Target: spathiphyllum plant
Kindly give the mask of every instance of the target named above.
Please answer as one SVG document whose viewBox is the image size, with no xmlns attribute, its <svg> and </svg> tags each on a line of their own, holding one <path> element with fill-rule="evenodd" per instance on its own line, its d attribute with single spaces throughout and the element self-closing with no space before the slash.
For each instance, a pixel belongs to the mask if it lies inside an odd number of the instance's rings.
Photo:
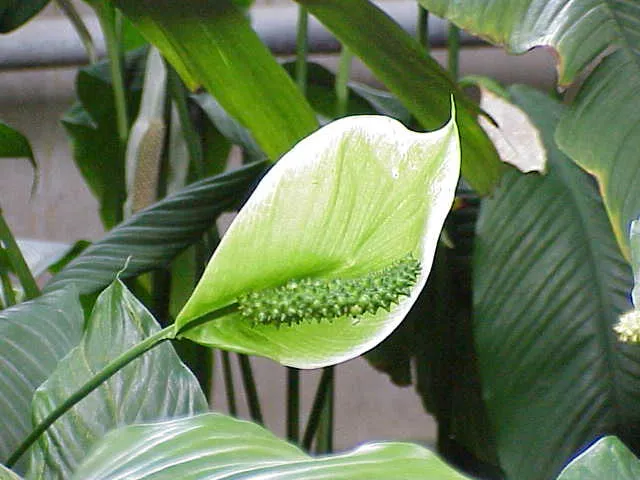
<svg viewBox="0 0 640 480">
<path fill-rule="evenodd" d="M 334 364 L 357 356 L 378 344 L 399 325 L 425 284 L 443 223 L 452 203 L 459 171 L 459 147 L 457 130 L 453 120 L 436 132 L 414 133 L 396 121 L 386 117 L 360 116 L 337 120 L 299 143 L 270 170 L 235 219 L 212 258 L 195 291 L 176 320 L 177 334 L 203 344 L 269 357 L 290 367 L 313 368 Z M 191 323 L 206 320 L 208 314 L 216 319 L 191 329 Z M 234 304 L 239 306 L 219 316 L 215 312 Z"/>
<path fill-rule="evenodd" d="M 38 426 L 10 458 L 10 463 L 17 461 L 35 439 L 38 443 L 31 458 L 30 475 L 36 477 L 66 476 L 80 467 L 84 453 L 59 449 L 69 431 L 96 444 L 104 430 L 90 423 L 92 414 L 110 418 L 111 402 L 118 404 L 124 382 L 143 371 L 149 385 L 142 390 L 151 391 L 160 383 L 151 363 L 170 367 L 181 398 L 169 398 L 162 410 L 177 416 L 204 411 L 204 401 L 188 371 L 184 371 L 171 348 L 165 345 L 152 358 L 138 358 L 164 341 L 180 337 L 228 350 L 261 355 L 298 368 L 329 366 L 354 357 L 376 346 L 399 325 L 415 301 L 428 276 L 444 221 L 452 204 L 458 179 L 460 159 L 459 142 L 453 109 L 451 119 L 442 129 L 428 133 L 414 133 L 392 118 L 377 116 L 356 116 L 334 121 L 301 141 L 267 173 L 238 214 L 209 263 L 200 282 L 174 324 L 161 330 L 149 312 L 130 294 L 119 279 L 99 296 L 82 343 L 68 354 L 34 396 L 34 418 Z M 101 342 L 110 333 L 128 339 L 128 343 L 119 342 L 107 355 Z M 176 424 L 177 431 L 193 428 L 198 422 L 220 422 L 216 417 L 203 417 Z M 137 420 L 151 421 L 159 411 L 141 406 L 134 411 Z M 113 424 L 132 422 L 131 411 L 117 411 Z M 124 438 L 118 435 L 105 438 L 107 452 Z M 66 413 L 71 408 L 76 418 L 86 418 L 89 425 L 74 423 Z M 50 457 L 63 458 L 65 465 L 47 466 Z M 425 452 L 424 462 L 440 465 L 438 459 Z M 445 467 L 443 473 L 461 479 L 456 472 Z M 100 465 L 105 459 L 104 455 L 95 460 Z"/>
</svg>

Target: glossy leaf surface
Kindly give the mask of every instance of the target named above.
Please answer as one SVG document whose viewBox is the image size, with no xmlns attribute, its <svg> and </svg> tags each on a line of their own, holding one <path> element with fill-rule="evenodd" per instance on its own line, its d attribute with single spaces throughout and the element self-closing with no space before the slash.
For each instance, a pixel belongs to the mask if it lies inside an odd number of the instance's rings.
<svg viewBox="0 0 640 480">
<path fill-rule="evenodd" d="M 154 480 L 179 478 L 219 480 L 230 478 L 296 480 L 302 479 L 361 480 L 396 478 L 408 480 L 463 480 L 467 478 L 449 467 L 431 452 L 417 445 L 405 443 L 384 443 L 368 444 L 346 453 L 313 459 L 296 447 L 278 438 L 260 426 L 222 415 L 212 413 L 187 419 L 163 423 L 128 427 L 109 434 L 86 461 L 74 478 L 86 480 L 126 478 L 130 480 Z"/>
<path fill-rule="evenodd" d="M 84 322 L 83 313 L 76 292 L 72 289 L 52 293 L 18 305 L 0 312 L 0 402 L 0 457 L 0 461 L 6 461 L 10 455 L 31 430 L 31 421 L 30 412 L 32 396 L 37 387 L 53 372 L 59 360 L 80 341 Z M 18 463 L 18 469 L 22 470 L 23 465 Z"/>
<path fill-rule="evenodd" d="M 485 400 L 497 439 L 498 457 L 508 477 L 526 480 L 553 478 L 578 450 L 605 433 L 614 431 L 625 439 L 637 438 L 640 413 L 640 350 L 618 344 L 612 328 L 620 313 L 629 309 L 628 293 L 632 285 L 631 272 L 619 251 L 597 189 L 591 177 L 582 171 L 558 150 L 553 141 L 554 126 L 564 107 L 542 94 L 526 87 L 512 87 L 510 92 L 515 102 L 525 110 L 540 130 L 548 153 L 548 173 L 544 176 L 509 173 L 493 198 L 484 203 L 479 221 L 475 252 L 474 297 L 476 342 Z M 532 462 L 531 451 L 536 451 L 536 459 Z"/>
<path fill-rule="evenodd" d="M 640 478 L 640 462 L 636 457 L 618 438 L 609 436 L 600 439 L 574 460 L 563 470 L 557 480 L 600 480 L 604 479 L 631 480 Z"/>
<path fill-rule="evenodd" d="M 4 123 L 0 121 L 0 157 L 9 158 L 15 157 L 28 159 L 35 171 L 37 168 L 35 158 L 29 142 L 22 134 Z"/>
<path fill-rule="evenodd" d="M 135 360 L 100 386 L 54 423 L 40 438 L 32 450 L 29 474 L 31 478 L 68 478 L 96 442 L 109 431 L 123 425 L 167 419 L 207 411 L 207 403 L 194 376 L 181 362 L 170 343 L 164 343 Z M 159 330 L 157 322 L 118 279 L 100 295 L 89 320 L 82 341 L 58 365 L 55 371 L 38 389 L 34 397 L 33 416 L 35 422 L 41 421 L 50 412 L 109 362 L 132 346 Z"/>
<path fill-rule="evenodd" d="M 300 92 L 253 30 L 243 12 L 229 0 L 195 0 L 187 2 L 147 2 L 139 0 L 115 0 L 114 2 L 175 67 L 191 89 L 204 86 L 229 113 L 249 129 L 262 149 L 274 161 L 300 139 L 318 128 L 313 112 Z"/>
<path fill-rule="evenodd" d="M 127 269 L 120 275 L 124 278 L 150 270 L 168 262 L 184 249 L 199 239 L 214 223 L 216 218 L 224 211 L 234 207 L 252 182 L 264 171 L 265 163 L 254 163 L 234 171 L 194 183 L 131 217 L 110 232 L 101 240 L 93 244 L 51 279 L 44 289 L 49 292 L 73 283 L 81 293 L 90 293 L 98 291 L 109 284 L 130 258 Z"/>
<path fill-rule="evenodd" d="M 257 324 L 235 312 L 187 332 L 183 335 L 199 343 L 268 357 L 287 365 L 303 368 L 314 368 L 353 358 L 376 345 L 398 326 L 426 281 L 441 228 L 452 202 L 459 170 L 459 145 L 456 125 L 452 120 L 440 130 L 428 133 L 411 132 L 394 119 L 372 116 L 354 116 L 335 121 L 303 140 L 272 168 L 242 209 L 214 254 L 193 295 L 176 320 L 178 331 L 202 316 L 235 302 L 241 294 L 280 286 L 292 279 L 314 278 L 320 280 L 339 278 L 358 278 L 380 270 L 410 254 L 421 262 L 421 273 L 408 298 L 404 298 L 388 312 L 383 309 L 354 319 L 344 315 L 332 321 L 305 321 L 295 325 Z"/>
<path fill-rule="evenodd" d="M 481 194 L 488 194 L 498 181 L 503 170 L 503 166 L 491 142 L 475 120 L 479 109 L 460 90 L 437 62 L 425 53 L 417 42 L 374 4 L 366 0 L 296 0 L 299 4 L 305 7 L 369 67 L 379 80 L 402 101 L 423 127 L 429 130 L 437 129 L 448 120 L 450 97 L 455 97 L 458 112 L 456 120 L 460 130 L 462 161 L 461 167 L 464 178 Z"/>
<path fill-rule="evenodd" d="M 536 46 L 550 46 L 558 52 L 559 83 L 568 84 L 596 58 L 603 58 L 581 87 L 571 107 L 564 113 L 556 134 L 558 145 L 574 160 L 597 177 L 617 240 L 628 259 L 628 230 L 630 222 L 637 217 L 640 207 L 640 197 L 636 192 L 635 186 L 640 170 L 635 158 L 640 148 L 640 138 L 637 134 L 640 123 L 640 101 L 636 93 L 640 87 L 640 7 L 637 2 L 626 0 L 594 0 L 580 1 L 558 0 L 516 0 L 507 2 L 500 0 L 449 1 L 445 0 L 420 0 L 421 4 L 437 15 L 447 18 L 464 28 L 495 43 L 504 44 L 511 52 L 522 53 Z"/>
</svg>

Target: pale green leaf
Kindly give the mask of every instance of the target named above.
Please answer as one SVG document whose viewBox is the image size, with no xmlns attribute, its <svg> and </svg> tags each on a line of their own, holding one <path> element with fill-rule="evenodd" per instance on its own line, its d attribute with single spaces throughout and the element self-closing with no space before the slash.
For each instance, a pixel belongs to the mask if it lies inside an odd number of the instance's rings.
<svg viewBox="0 0 640 480">
<path fill-rule="evenodd" d="M 574 460 L 563 470 L 557 480 L 634 480 L 640 478 L 640 462 L 636 457 L 618 438 L 609 436 L 600 439 Z"/>
<path fill-rule="evenodd" d="M 310 480 L 367 480 L 400 478 L 404 480 L 463 480 L 467 478 L 448 466 L 434 454 L 425 448 L 410 443 L 379 443 L 364 445 L 350 452 L 324 457 L 312 458 L 296 447 L 278 438 L 260 426 L 222 415 L 211 413 L 191 418 L 156 424 L 127 427 L 108 434 L 77 472 L 73 479 L 92 480 L 122 479 L 133 480 L 205 479 L 209 480 L 239 478 L 247 479 Z"/>
<path fill-rule="evenodd" d="M 193 295 L 176 320 L 180 331 L 197 318 L 233 303 L 244 293 L 284 285 L 288 280 L 312 277 L 319 279 L 360 277 L 379 270 L 410 254 L 421 262 L 421 274 L 409 298 L 404 298 L 388 312 L 383 310 L 354 319 L 343 316 L 333 321 L 307 322 L 292 326 L 258 325 L 235 312 L 186 332 L 184 336 L 200 343 L 241 352 L 261 355 L 298 368 L 313 368 L 353 358 L 378 344 L 399 325 L 426 281 L 443 222 L 451 206 L 459 172 L 459 143 L 455 122 L 451 121 L 441 129 L 430 133 L 411 132 L 395 120 L 386 117 L 356 116 L 335 121 L 302 141 L 281 159 L 262 181 L 241 211 L 217 249 Z"/>
<path fill-rule="evenodd" d="M 54 423 L 40 438 L 32 450 L 29 474 L 31 478 L 68 478 L 93 446 L 109 431 L 123 425 L 167 419 L 207 411 L 207 403 L 193 374 L 183 365 L 170 344 L 165 343 L 135 360 L 104 383 Z M 81 343 L 61 361 L 55 371 L 37 390 L 33 402 L 33 420 L 38 423 L 110 361 L 131 347 L 160 329 L 155 319 L 118 279 L 101 294 L 96 303 Z"/>
</svg>

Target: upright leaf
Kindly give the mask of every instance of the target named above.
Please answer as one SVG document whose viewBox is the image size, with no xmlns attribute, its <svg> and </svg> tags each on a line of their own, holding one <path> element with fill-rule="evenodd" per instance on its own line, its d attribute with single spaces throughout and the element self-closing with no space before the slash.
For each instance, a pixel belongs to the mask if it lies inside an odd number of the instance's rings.
<svg viewBox="0 0 640 480">
<path fill-rule="evenodd" d="M 113 88 L 107 62 L 100 63 L 81 69 L 76 80 L 76 87 L 79 101 L 63 116 L 62 122 L 71 140 L 74 159 L 85 180 L 100 204 L 100 214 L 105 227 L 112 228 L 122 220 L 124 203 L 126 198 L 125 169 L 125 146 L 121 144 L 117 129 Z M 128 54 L 126 65 L 129 109 L 132 116 L 136 115 L 140 99 L 141 81 L 145 56 L 144 49 Z"/>
<path fill-rule="evenodd" d="M 398 122 L 387 117 L 355 116 L 334 121 L 300 142 L 270 170 L 238 215 L 214 254 L 193 295 L 175 322 L 180 332 L 202 316 L 233 304 L 244 294 L 282 287 L 290 280 L 314 279 L 321 283 L 320 292 L 334 278 L 366 283 L 367 277 L 386 278 L 387 268 L 412 255 L 416 276 L 403 296 L 394 295 L 392 308 L 371 307 L 369 301 L 383 294 L 370 291 L 357 295 L 351 290 L 324 304 L 315 294 L 303 291 L 288 305 L 280 305 L 268 310 L 280 319 L 282 311 L 300 312 L 300 322 L 260 322 L 235 311 L 184 333 L 185 337 L 204 344 L 268 357 L 287 365 L 303 368 L 316 368 L 353 358 L 379 343 L 399 325 L 426 281 L 441 228 L 452 202 L 459 171 L 459 145 L 457 128 L 453 119 L 439 131 L 425 133 L 411 132 Z M 349 301 L 358 301 L 353 307 L 364 314 L 347 315 L 342 312 L 329 317 L 321 311 Z M 268 311 L 264 306 L 255 304 L 255 315 Z M 306 302 L 313 302 L 314 313 L 305 310 Z M 396 272 L 402 278 L 408 271 Z M 296 283 L 286 288 L 297 289 Z"/>
<path fill-rule="evenodd" d="M 612 329 L 619 313 L 629 309 L 630 269 L 620 254 L 597 189 L 590 177 L 559 152 L 553 141 L 553 131 L 564 107 L 542 94 L 526 87 L 513 87 L 510 91 L 515 102 L 526 111 L 540 130 L 548 153 L 548 173 L 544 176 L 509 173 L 492 199 L 486 201 L 480 216 L 475 254 L 474 293 L 476 340 L 485 400 L 495 432 L 500 462 L 509 477 L 523 480 L 552 478 L 577 451 L 605 433 L 615 432 L 637 449 L 640 420 L 640 350 L 619 345 Z"/>
<path fill-rule="evenodd" d="M 250 185 L 264 170 L 266 164 L 258 162 L 234 171 L 194 183 L 131 217 L 85 250 L 49 281 L 44 291 L 54 291 L 72 283 L 83 294 L 99 291 L 111 282 L 127 263 L 127 268 L 120 276 L 124 278 L 148 271 L 167 263 L 184 249 L 198 240 L 210 228 L 221 213 L 237 205 Z"/>
<path fill-rule="evenodd" d="M 107 381 L 54 423 L 39 440 L 32 450 L 29 476 L 33 478 L 69 478 L 94 444 L 109 431 L 123 425 L 167 419 L 207 411 L 207 403 L 194 376 L 182 363 L 170 343 L 165 343 L 138 358 Z M 33 404 L 33 418 L 36 424 L 109 362 L 132 346 L 159 330 L 159 326 L 153 317 L 117 279 L 97 300 L 81 343 L 62 360 L 54 372 L 36 391 Z"/>
<path fill-rule="evenodd" d="M 196 0 L 176 2 L 148 2 L 140 0 L 113 0 L 151 42 L 158 47 L 163 54 L 172 64 L 191 88 L 204 86 L 229 113 L 249 129 L 262 149 L 274 161 L 294 144 L 318 127 L 313 112 L 293 82 L 286 74 L 253 30 L 243 12 L 229 0 Z"/>
<path fill-rule="evenodd" d="M 219 480 L 233 478 L 270 478 L 282 480 L 314 479 L 319 480 L 367 480 L 377 478 L 401 478 L 405 480 L 463 480 L 467 478 L 451 468 L 431 452 L 417 445 L 406 443 L 375 443 L 362 446 L 355 450 L 337 455 L 312 458 L 298 448 L 278 438 L 260 426 L 218 414 L 211 413 L 191 418 L 156 424 L 127 427 L 111 433 L 104 439 L 76 473 L 75 479 L 89 480 L 93 479 L 124 478 L 131 480 L 170 478 L 181 478 Z"/>
<path fill-rule="evenodd" d="M 416 40 L 412 38 L 397 24 L 371 2 L 364 0 L 295 0 L 305 7 L 361 59 L 385 85 L 403 102 L 424 128 L 431 130 L 439 127 L 448 119 L 450 97 L 454 94 L 457 107 L 457 120 L 461 135 L 462 173 L 466 180 L 480 193 L 489 193 L 500 177 L 503 167 L 491 142 L 476 121 L 478 109 L 456 86 L 439 64 L 425 53 Z"/>
<path fill-rule="evenodd" d="M 0 457 L 0 461 L 6 461 L 10 455 L 31 430 L 30 406 L 34 391 L 54 370 L 59 360 L 80 341 L 84 322 L 82 309 L 74 289 L 68 289 L 55 292 L 15 306 L 0 312 L 0 393 Z M 23 470 L 24 465 L 19 464 L 18 469 Z"/>
<path fill-rule="evenodd" d="M 558 145 L 584 168 L 597 177 L 616 237 L 626 257 L 629 258 L 627 237 L 629 224 L 640 213 L 640 195 L 636 194 L 635 183 L 640 171 L 635 157 L 640 148 L 640 137 L 637 133 L 640 123 L 640 100 L 636 94 L 640 86 L 640 9 L 637 2 L 625 0 L 553 1 L 543 0 L 492 0 L 453 2 L 445 0 L 419 0 L 421 4 L 437 15 L 447 18 L 464 28 L 493 42 L 506 45 L 511 52 L 522 53 L 536 46 L 548 46 L 557 50 L 559 61 L 559 79 L 561 84 L 568 84 L 592 61 L 599 56 L 606 56 L 590 75 L 580 90 L 571 108 L 564 112 L 556 133 Z"/>
</svg>

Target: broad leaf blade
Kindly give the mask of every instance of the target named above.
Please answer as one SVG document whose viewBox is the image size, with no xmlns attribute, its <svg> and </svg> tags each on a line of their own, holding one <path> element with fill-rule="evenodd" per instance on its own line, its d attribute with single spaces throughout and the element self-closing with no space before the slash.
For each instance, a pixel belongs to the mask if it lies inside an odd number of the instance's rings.
<svg viewBox="0 0 640 480">
<path fill-rule="evenodd" d="M 274 161 L 300 139 L 318 128 L 313 112 L 293 82 L 286 74 L 253 30 L 244 14 L 229 0 L 195 0 L 187 2 L 146 2 L 138 0 L 114 0 L 115 4 L 128 16 L 145 36 L 155 45 L 172 64 L 191 88 L 203 85 L 231 115 L 249 129 L 262 149 Z"/>
<path fill-rule="evenodd" d="M 585 1 L 512 0 L 508 2 L 499 0 L 453 2 L 445 0 L 420 0 L 421 4 L 434 13 L 494 42 L 506 45 L 512 52 L 522 53 L 536 46 L 548 46 L 557 50 L 559 61 L 559 79 L 561 84 L 569 84 L 592 61 L 600 56 L 605 57 L 584 83 L 571 108 L 564 113 L 556 134 L 558 145 L 586 170 L 594 174 L 599 181 L 605 204 L 618 242 L 628 260 L 628 231 L 630 222 L 637 217 L 640 207 L 640 198 L 635 189 L 636 179 L 640 173 L 636 159 L 640 146 L 640 137 L 637 133 L 640 123 L 640 101 L 636 93 L 640 87 L 640 9 L 635 1 L 589 0 Z"/>
<path fill-rule="evenodd" d="M 21 480 L 21 477 L 19 476 L 14 472 L 3 465 L 0 464 L 0 480 Z"/>
<path fill-rule="evenodd" d="M 170 343 L 165 343 L 138 358 L 107 381 L 54 423 L 38 441 L 31 455 L 30 476 L 38 478 L 68 478 L 96 442 L 109 431 L 123 425 L 161 420 L 207 411 L 207 403 L 196 379 L 182 363 Z M 50 412 L 110 361 L 134 345 L 159 330 L 158 323 L 118 279 L 97 300 L 82 341 L 59 364 L 55 371 L 37 391 L 34 397 L 33 408 L 34 422 L 39 422 Z"/>
<path fill-rule="evenodd" d="M 408 297 L 396 298 L 390 312 L 380 309 L 354 319 L 346 315 L 321 321 L 311 318 L 294 325 L 258 324 L 236 312 L 185 332 L 183 336 L 204 344 L 268 357 L 287 365 L 303 368 L 315 368 L 353 358 L 379 343 L 398 326 L 426 280 L 442 225 L 452 203 L 459 166 L 458 132 L 453 119 L 438 132 L 413 133 L 392 118 L 372 116 L 354 116 L 335 121 L 300 142 L 267 174 L 238 215 L 214 254 L 193 295 L 176 320 L 177 329 L 182 330 L 199 317 L 234 303 L 243 294 L 281 286 L 293 279 L 359 278 L 380 270 L 410 254 L 421 262 L 421 272 Z"/>
<path fill-rule="evenodd" d="M 477 107 L 460 91 L 439 64 L 425 53 L 417 42 L 413 39 L 375 5 L 365 0 L 326 0 L 321 2 L 313 0 L 297 0 L 360 58 L 387 87 L 403 102 L 424 128 L 432 130 L 441 126 L 448 119 L 450 96 L 455 96 L 457 108 L 457 122 L 461 131 L 462 175 L 479 193 L 489 193 L 500 177 L 503 167 L 491 142 L 476 121 Z"/>
<path fill-rule="evenodd" d="M 631 480 L 640 478 L 640 462 L 630 450 L 618 439 L 610 436 L 602 438 L 569 464 L 561 473 L 557 480 L 600 480 L 604 479 Z"/>
<path fill-rule="evenodd" d="M 127 427 L 108 435 L 77 472 L 74 478 L 86 480 L 95 479 L 126 478 L 130 480 L 184 478 L 196 479 L 260 478 L 295 479 L 368 480 L 378 478 L 460 480 L 467 478 L 449 467 L 431 452 L 419 446 L 406 443 L 381 443 L 365 445 L 353 451 L 338 455 L 315 458 L 311 458 L 298 448 L 279 439 L 263 428 L 254 424 L 218 414 L 206 414 L 187 419 L 151 425 Z"/>
<path fill-rule="evenodd" d="M 30 407 L 34 391 L 54 370 L 59 360 L 78 343 L 81 338 L 84 320 L 82 308 L 73 289 L 58 291 L 18 305 L 0 312 L 0 402 L 0 459 L 4 462 L 31 430 Z"/>
<path fill-rule="evenodd" d="M 640 418 L 640 350 L 618 345 L 612 327 L 620 313 L 629 309 L 628 293 L 631 287 L 631 271 L 619 252 L 597 190 L 591 178 L 560 153 L 552 140 L 555 123 L 563 111 L 562 106 L 544 95 L 524 87 L 510 89 L 516 103 L 525 110 L 541 131 L 548 154 L 548 174 L 544 176 L 511 173 L 505 176 L 503 185 L 483 207 L 479 222 L 475 256 L 474 289 L 476 339 L 485 399 L 497 438 L 499 460 L 508 476 L 524 480 L 550 478 L 582 447 L 604 433 L 615 431 L 624 438 L 637 438 Z M 536 451 L 536 462 L 531 461 L 530 451 Z"/>
<path fill-rule="evenodd" d="M 255 163 L 231 172 L 197 182 L 138 213 L 111 231 L 101 240 L 88 247 L 81 255 L 72 261 L 46 285 L 45 291 L 52 291 L 73 283 L 81 293 L 90 293 L 100 290 L 110 283 L 130 258 L 127 268 L 122 274 L 123 278 L 148 271 L 168 262 L 185 248 L 199 239 L 212 225 L 222 212 L 235 206 L 251 184 L 264 170 L 265 163 Z"/>
</svg>

